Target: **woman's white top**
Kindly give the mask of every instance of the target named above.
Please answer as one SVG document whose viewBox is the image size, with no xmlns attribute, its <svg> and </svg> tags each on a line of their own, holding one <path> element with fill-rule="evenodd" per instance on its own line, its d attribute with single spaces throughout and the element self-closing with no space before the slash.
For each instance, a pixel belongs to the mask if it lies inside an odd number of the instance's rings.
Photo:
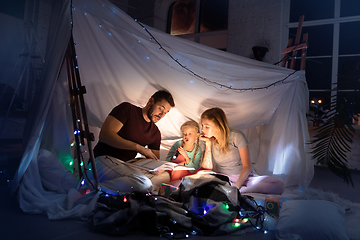
<svg viewBox="0 0 360 240">
<path fill-rule="evenodd" d="M 231 175 L 240 174 L 242 168 L 242 164 L 240 156 L 239 149 L 247 146 L 248 142 L 243 132 L 236 130 L 231 130 L 229 137 L 229 149 L 230 151 L 225 154 L 221 154 L 219 150 L 219 146 L 213 140 L 212 147 L 212 153 L 213 171 L 227 175 Z"/>
</svg>

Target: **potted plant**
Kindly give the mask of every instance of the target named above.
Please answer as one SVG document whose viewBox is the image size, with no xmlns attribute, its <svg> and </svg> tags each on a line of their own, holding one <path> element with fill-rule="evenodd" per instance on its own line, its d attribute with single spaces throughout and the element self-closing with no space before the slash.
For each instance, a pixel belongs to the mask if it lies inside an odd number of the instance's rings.
<svg viewBox="0 0 360 240">
<path fill-rule="evenodd" d="M 348 184 L 354 185 L 351 175 L 351 171 L 347 164 L 347 158 L 346 154 L 351 151 L 350 144 L 353 142 L 352 139 L 355 129 L 353 125 L 353 121 L 358 120 L 357 117 L 360 112 L 360 95 L 359 86 L 356 86 L 354 90 L 344 93 L 339 92 L 332 98 L 327 115 L 328 119 L 317 128 L 317 133 L 314 137 L 316 138 L 310 142 L 313 146 L 312 148 L 313 158 L 317 160 L 317 163 L 328 167 L 335 174 L 344 180 Z M 335 87 L 332 91 L 338 91 Z"/>
</svg>

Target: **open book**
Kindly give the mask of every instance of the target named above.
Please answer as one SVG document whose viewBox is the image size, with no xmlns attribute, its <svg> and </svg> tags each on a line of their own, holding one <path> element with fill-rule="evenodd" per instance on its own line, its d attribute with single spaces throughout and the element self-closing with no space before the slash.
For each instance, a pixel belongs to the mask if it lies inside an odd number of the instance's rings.
<svg viewBox="0 0 360 240">
<path fill-rule="evenodd" d="M 149 171 L 169 170 L 195 170 L 195 168 L 186 166 L 180 165 L 176 163 L 165 161 L 161 161 L 153 159 L 145 158 L 141 158 L 143 159 L 135 159 L 124 162 L 124 164 L 141 169 Z"/>
</svg>

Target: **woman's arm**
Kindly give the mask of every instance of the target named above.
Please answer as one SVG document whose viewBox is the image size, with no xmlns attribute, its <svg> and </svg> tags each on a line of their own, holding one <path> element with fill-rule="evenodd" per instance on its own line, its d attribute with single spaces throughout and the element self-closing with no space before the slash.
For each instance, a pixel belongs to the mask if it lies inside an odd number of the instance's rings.
<svg viewBox="0 0 360 240">
<path fill-rule="evenodd" d="M 242 147 L 244 148 L 239 149 L 239 153 L 241 158 L 243 168 L 237 181 L 235 182 L 234 186 L 240 189 L 241 186 L 246 179 L 249 175 L 251 171 L 251 164 L 249 151 L 248 146 Z"/>
<path fill-rule="evenodd" d="M 204 137 L 200 137 L 201 140 L 205 142 L 205 149 L 203 153 L 203 157 L 201 165 L 201 168 L 206 169 L 212 170 L 213 168 L 212 159 L 212 155 L 211 151 L 212 143 L 210 138 Z"/>
</svg>

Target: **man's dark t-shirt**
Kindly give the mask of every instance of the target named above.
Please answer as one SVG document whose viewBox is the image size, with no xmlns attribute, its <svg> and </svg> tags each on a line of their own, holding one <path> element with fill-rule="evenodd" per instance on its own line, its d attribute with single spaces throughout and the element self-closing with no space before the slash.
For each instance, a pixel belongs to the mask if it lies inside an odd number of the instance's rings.
<svg viewBox="0 0 360 240">
<path fill-rule="evenodd" d="M 152 122 L 146 122 L 142 114 L 142 109 L 127 102 L 124 102 L 114 108 L 109 114 L 119 120 L 123 125 L 123 126 L 117 134 L 123 138 L 134 142 L 139 144 L 143 146 L 147 145 L 149 149 L 158 150 L 160 149 L 161 134 L 159 130 L 156 125 Z M 136 151 L 115 148 L 105 143 L 99 141 L 94 149 L 94 156 L 97 157 L 103 155 L 107 155 L 126 161 L 134 159 L 137 153 Z"/>
</svg>

